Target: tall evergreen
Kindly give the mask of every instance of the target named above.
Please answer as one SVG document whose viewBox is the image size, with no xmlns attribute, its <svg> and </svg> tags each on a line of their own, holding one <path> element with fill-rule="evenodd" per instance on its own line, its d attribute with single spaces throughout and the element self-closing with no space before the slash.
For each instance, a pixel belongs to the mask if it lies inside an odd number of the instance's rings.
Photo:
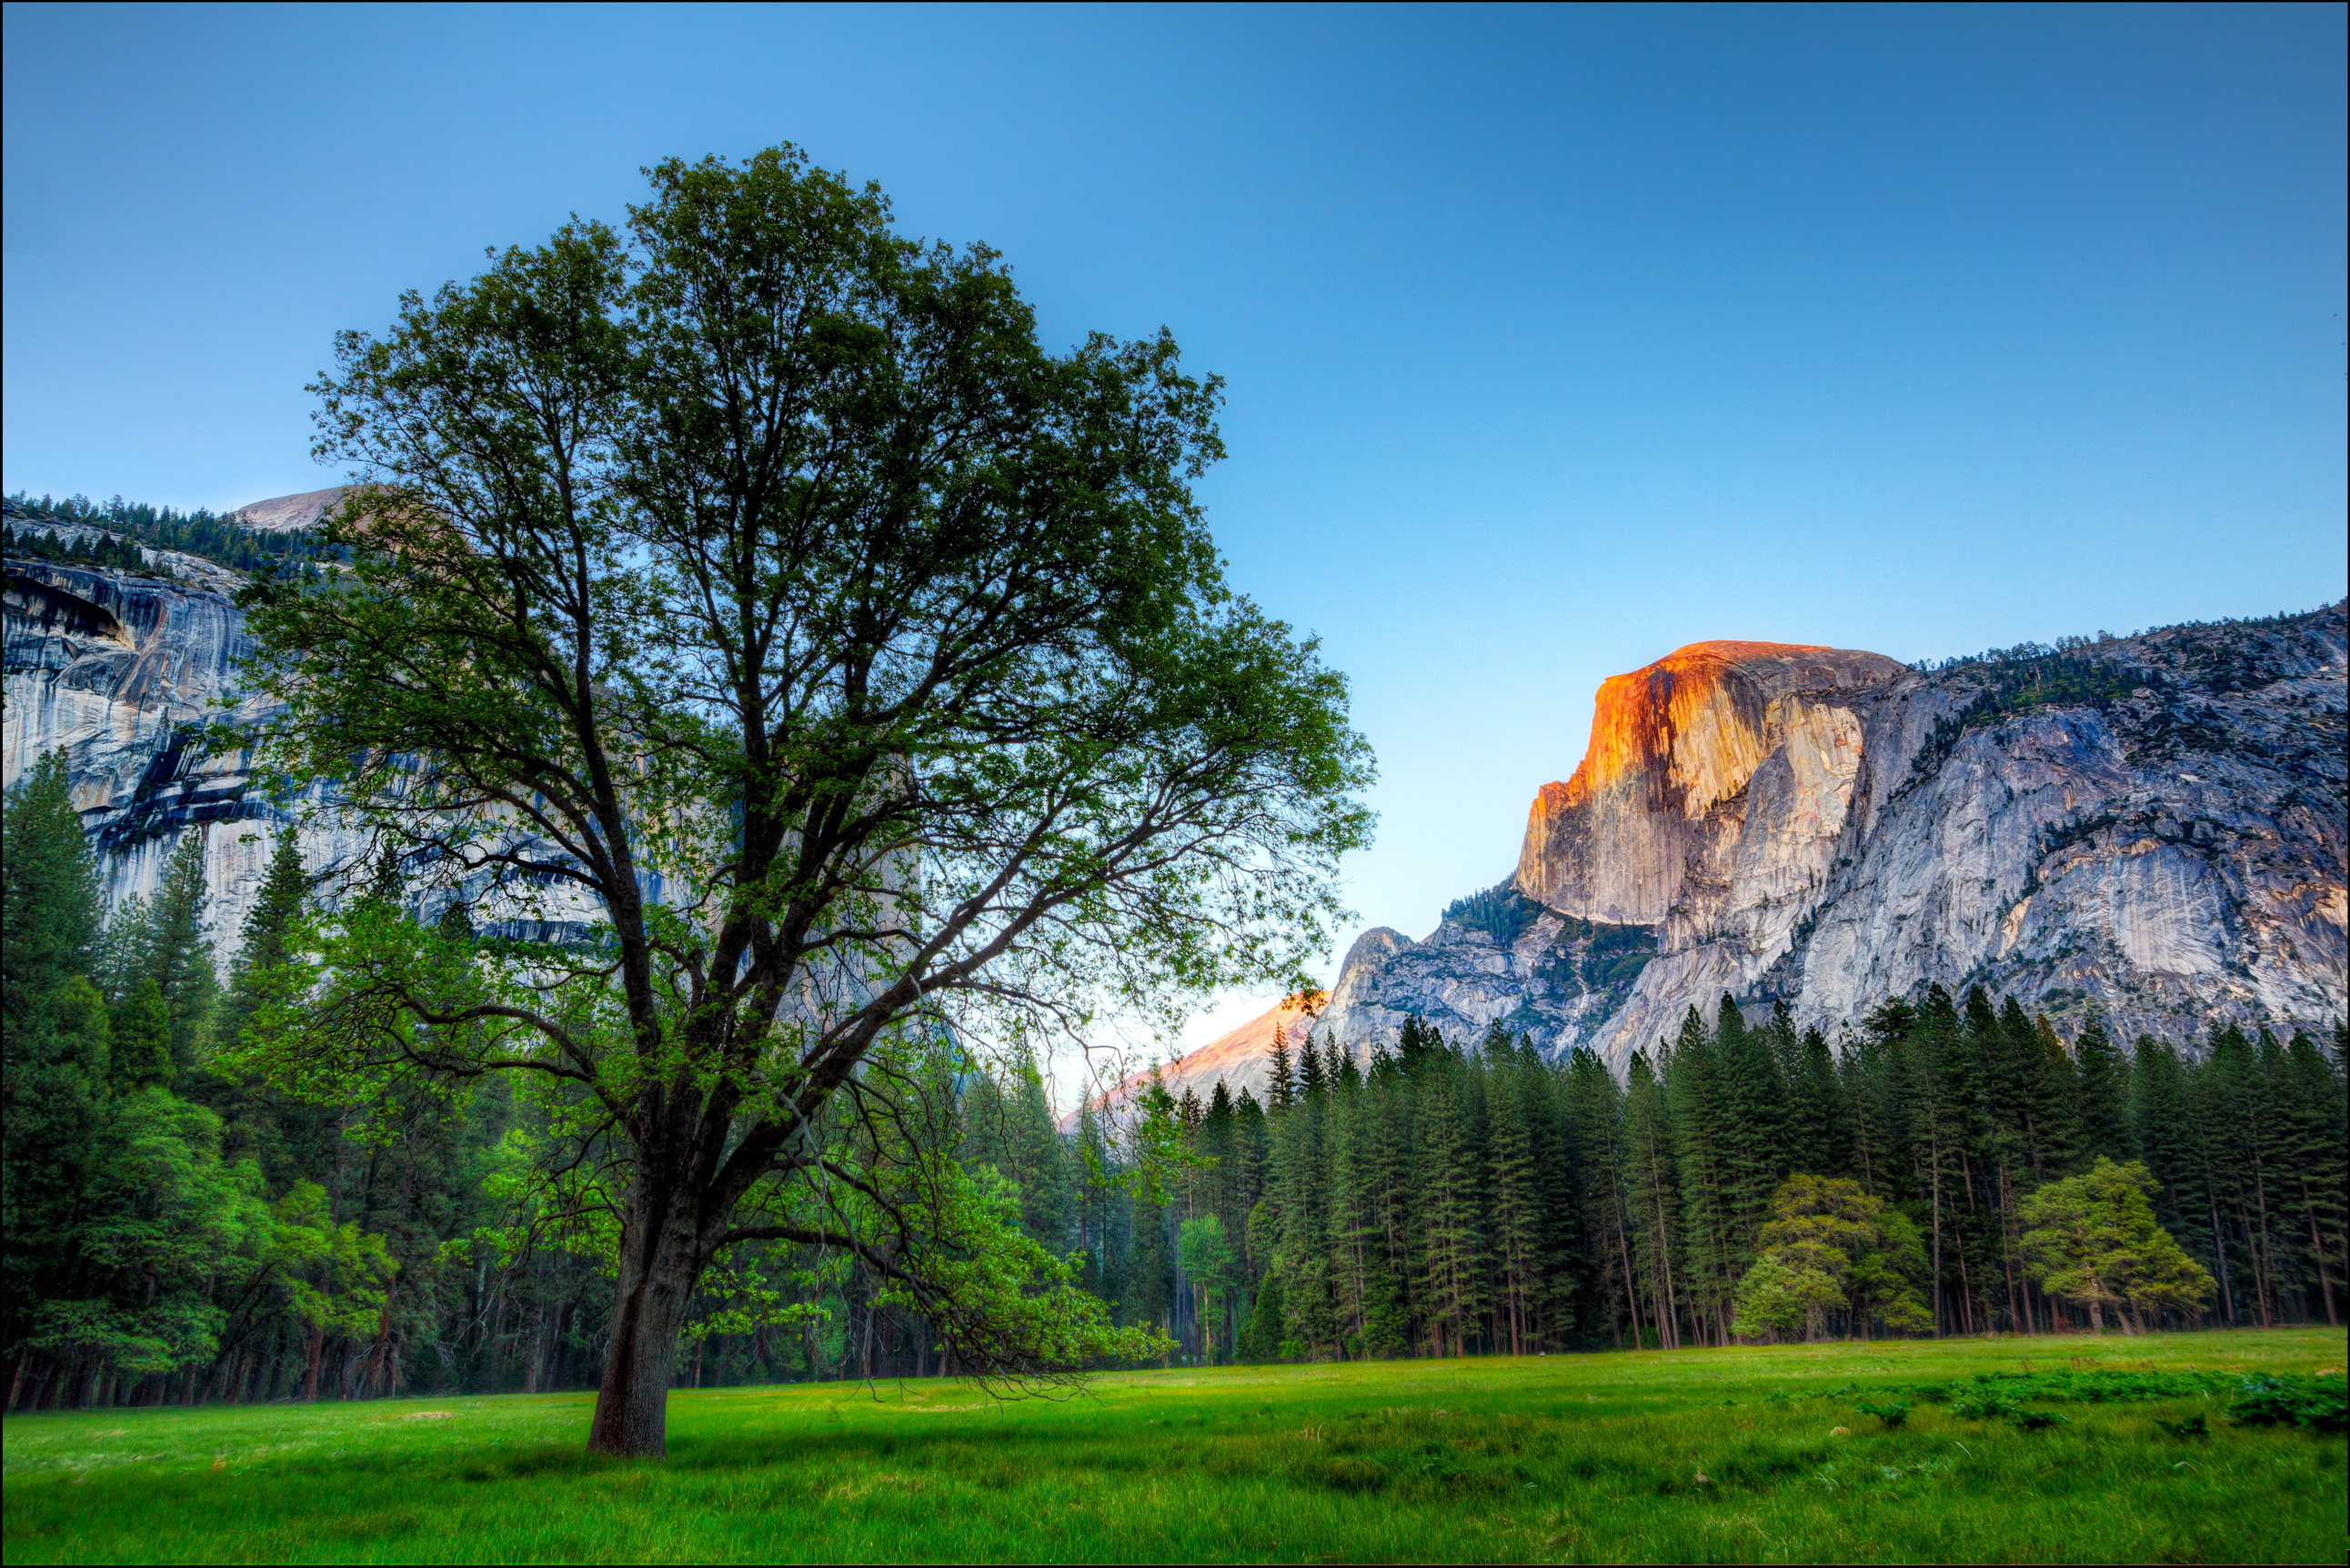
<svg viewBox="0 0 2350 1568">
<path fill-rule="evenodd" d="M 1633 1262 L 1642 1313 L 1641 1326 L 1652 1332 L 1658 1347 L 1675 1348 L 1682 1342 L 1680 1324 L 1690 1303 L 1685 1282 L 1678 1279 L 1682 1226 L 1680 1174 L 1676 1168 L 1672 1118 L 1663 1088 L 1645 1053 L 1635 1053 L 1628 1068 L 1624 1113 L 1625 1186 L 1631 1223 Z"/>
<path fill-rule="evenodd" d="M 2088 1328 L 2098 1310 L 2023 1223 L 2057 1183 L 2142 1158 L 2153 1218 L 2220 1286 L 2207 1316 L 2217 1323 L 2341 1322 L 2347 1262 L 2344 1040 L 2220 1029 L 2199 1056 L 2145 1037 L 2126 1062 L 2094 1016 L 2070 1042 L 2011 1000 L 1938 989 L 1801 1031 L 1783 1007 L 1752 1026 L 1728 996 L 1615 1075 L 1587 1048 L 1555 1064 L 1500 1029 L 1458 1043 L 1417 1018 L 1362 1063 L 1331 1043 L 1281 1034 L 1269 1100 L 1218 1082 L 1170 1095 L 1156 1075 L 1129 1107 L 1083 1106 L 1062 1136 L 1035 1060 L 933 1067 L 940 1152 L 1011 1180 L 1021 1229 L 1055 1252 L 1081 1251 L 1080 1280 L 1131 1323 L 1165 1326 L 1190 1353 L 1324 1359 L 1703 1344 L 1811 1319 L 1771 1282 L 1822 1215 L 1861 1215 L 1836 1324 L 1906 1334 L 1928 1327 L 1918 1289 L 1946 1333 Z M 515 1233 L 514 1149 L 556 1108 L 499 1082 L 443 1100 L 393 1089 L 366 1103 L 313 1107 L 217 1075 L 207 1066 L 201 836 L 184 834 L 154 895 L 100 925 L 97 874 L 54 758 L 8 794 L 5 822 L 6 1344 L 17 1406 L 581 1386 L 603 1354 L 595 1257 L 545 1246 L 508 1254 L 471 1239 Z M 939 1372 L 937 1338 L 864 1262 L 782 1243 L 746 1249 L 743 1287 L 798 1308 L 798 1328 L 740 1332 L 743 1298 L 711 1293 L 691 1376 L 719 1381 Z M 211 1023 L 216 1042 L 233 1041 L 299 923 L 305 877 L 293 837 L 281 835 Z M 188 1254 L 146 1218 L 155 1193 L 199 1219 L 212 1251 Z M 414 940 L 461 953 L 477 938 L 453 904 Z M 398 861 L 380 857 L 355 896 L 407 908 Z M 2199 1294 L 2135 1300 L 2137 1320 L 2197 1322 Z M 300 1291 L 342 1291 L 345 1328 L 328 1334 Z"/>
<path fill-rule="evenodd" d="M 2345 1189 L 2350 1189 L 2350 1129 L 2345 1123 L 2349 1105 L 2341 1057 L 2328 1058 L 2304 1033 L 2295 1032 L 2284 1052 L 2276 1102 L 2281 1120 L 2279 1151 L 2285 1179 L 2282 1203 L 2290 1215 L 2286 1228 L 2307 1315 L 2322 1314 L 2329 1325 L 2339 1326 L 2343 1320 L 2345 1275 Z"/>
<path fill-rule="evenodd" d="M 102 999 L 88 980 L 101 929 L 97 870 L 69 795 L 64 753 L 54 752 L 39 759 L 7 795 L 0 824 L 0 1280 L 5 1281 L 0 1328 L 12 1356 L 31 1329 L 33 1311 L 61 1285 L 73 1253 L 81 1194 L 90 1179 L 93 1140 L 110 1078 L 109 1021 Z"/>
<path fill-rule="evenodd" d="M 2138 1145 L 2128 1118 L 2126 1070 L 2100 1015 L 2092 1014 L 2083 1027 L 2074 1044 L 2073 1100 L 2077 1108 L 2080 1146 L 2084 1160 L 2101 1156 L 2121 1165 L 2138 1158 Z"/>
<path fill-rule="evenodd" d="M 1745 1146 L 1728 1124 L 1727 1098 L 1716 1041 L 1692 1005 L 1661 1071 L 1659 1116 L 1672 1145 L 1672 1160 L 1679 1179 L 1679 1266 L 1676 1290 L 1681 1319 L 1701 1344 L 1712 1342 L 1726 1334 L 1740 1264 L 1738 1237 L 1741 1179 L 1751 1174 L 1739 1161 Z M 1737 1016 L 1733 1006 L 1721 1010 L 1724 1019 Z M 1742 1023 L 1737 1046 L 1743 1051 Z"/>
<path fill-rule="evenodd" d="M 2133 1062 L 2133 1117 L 2137 1143 L 2158 1186 L 2152 1200 L 2158 1221 L 2178 1240 L 2183 1249 L 2211 1271 L 2220 1286 L 2217 1309 L 2223 1321 L 2233 1322 L 2232 1300 L 2214 1198 L 2192 1106 L 2191 1080 L 2174 1047 L 2147 1034 L 2136 1042 Z"/>
</svg>

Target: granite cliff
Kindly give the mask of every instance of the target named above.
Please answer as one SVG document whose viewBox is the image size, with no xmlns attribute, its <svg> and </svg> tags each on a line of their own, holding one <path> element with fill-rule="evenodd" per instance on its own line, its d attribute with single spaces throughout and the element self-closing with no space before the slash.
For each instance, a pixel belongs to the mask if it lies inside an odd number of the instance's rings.
<svg viewBox="0 0 2350 1568">
<path fill-rule="evenodd" d="M 2339 606 L 2271 621 L 2182 627 L 1918 671 L 1876 654 L 1809 646 L 1696 643 L 1601 688 L 1586 758 L 1570 779 L 1537 793 L 1515 873 L 1500 888 L 1459 905 L 1425 941 L 1373 930 L 1347 955 L 1315 1035 L 1361 1054 L 1417 1013 L 1461 1037 L 1497 1023 L 1555 1053 L 1587 1044 L 1616 1066 L 1726 992 L 1756 1009 L 1784 1002 L 1800 1023 L 1837 1030 L 1885 998 L 1981 982 L 2064 1023 L 2098 1010 L 2126 1037 L 2147 1031 L 2194 1045 L 2216 1024 L 2326 1025 L 2345 1010 L 2345 610 Z"/>
<path fill-rule="evenodd" d="M 289 810 L 264 790 L 244 751 L 209 752 L 199 739 L 202 727 L 225 718 L 255 718 L 265 711 L 250 701 L 233 706 L 235 668 L 252 647 L 234 598 L 244 575 L 202 556 L 141 546 L 151 574 L 9 556 L 0 630 L 0 785 L 11 785 L 44 753 L 64 749 L 74 801 L 97 849 L 109 907 L 155 892 L 165 864 L 185 834 L 201 835 L 208 876 L 208 929 L 222 962 L 234 957 L 244 919 L 259 891 L 276 830 L 299 815 L 305 866 L 317 877 L 364 866 L 374 847 L 366 836 L 338 826 L 330 814 Z M 563 888 L 538 894 L 528 909 L 499 901 L 477 909 L 478 923 L 504 923 L 514 935 L 555 935 L 592 911 L 563 906 Z M 263 527 L 307 528 L 340 492 L 322 492 L 255 504 L 241 512 Z M 32 524 L 70 545 L 102 529 L 10 514 L 11 525 Z"/>
<path fill-rule="evenodd" d="M 2095 1010 L 2125 1038 L 2150 1032 L 2196 1048 L 2219 1023 L 2326 1026 L 2345 1012 L 2345 608 L 2028 649 L 1920 671 L 1872 652 L 1731 640 L 1694 644 L 1601 686 L 1585 759 L 1568 779 L 1536 792 L 1516 868 L 1500 886 L 1459 901 L 1422 940 L 1383 927 L 1363 933 L 1345 958 L 1312 1034 L 1361 1058 L 1417 1015 L 1462 1041 L 1499 1025 L 1555 1054 L 1588 1045 L 1616 1068 L 1727 992 L 1759 1014 L 1778 1003 L 1834 1036 L 1885 998 L 1981 983 L 2072 1029 Z M 1262 1085 L 1272 1012 L 1164 1070 L 1170 1085 Z"/>
<path fill-rule="evenodd" d="M 213 936 L 231 946 L 264 871 L 278 812 L 253 791 L 242 754 L 208 757 L 193 741 L 197 727 L 224 715 L 216 707 L 246 646 L 241 616 L 228 596 L 235 575 L 194 557 L 156 561 L 175 574 L 170 578 L 12 558 L 7 561 L 4 629 L 0 629 L 0 777 L 11 785 L 40 755 L 61 747 L 66 751 L 74 801 L 93 837 L 109 904 L 154 891 L 163 866 L 183 832 L 204 834 Z"/>
</svg>

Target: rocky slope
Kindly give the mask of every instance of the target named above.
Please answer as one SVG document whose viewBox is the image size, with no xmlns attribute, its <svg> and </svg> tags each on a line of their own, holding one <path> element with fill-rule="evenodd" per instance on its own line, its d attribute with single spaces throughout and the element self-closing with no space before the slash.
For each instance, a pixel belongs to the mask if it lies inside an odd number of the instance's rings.
<svg viewBox="0 0 2350 1568">
<path fill-rule="evenodd" d="M 41 755 L 61 747 L 67 755 L 73 797 L 98 850 L 109 905 L 153 894 L 171 854 L 189 832 L 203 838 L 209 890 L 207 926 L 221 961 L 233 958 L 245 915 L 258 893 L 276 832 L 294 815 L 267 796 L 243 751 L 210 754 L 196 738 L 203 724 L 257 711 L 227 707 L 236 666 L 251 647 L 233 598 L 243 575 L 202 557 L 144 547 L 153 576 L 10 556 L 5 564 L 5 622 L 0 622 L 0 784 L 12 785 Z M 361 867 L 371 852 L 371 842 L 319 814 L 304 813 L 300 842 L 307 867 L 319 877 Z M 556 907 L 560 890 L 549 890 L 540 909 L 481 908 L 482 924 L 502 916 L 514 935 L 551 936 L 588 911 Z M 258 503 L 244 510 L 280 527 L 307 527 L 338 492 Z M 99 530 L 40 518 L 34 524 L 68 544 Z"/>
<path fill-rule="evenodd" d="M 1980 982 L 2064 1023 L 2099 1009 L 2126 1037 L 2144 1031 L 2194 1044 L 2218 1023 L 2325 1025 L 2345 1010 L 2345 614 L 2339 607 L 2267 622 L 2186 627 L 1921 673 L 1871 653 L 1772 644 L 1699 643 L 1602 687 L 1586 758 L 1572 778 L 1536 795 L 1515 875 L 1415 944 L 1389 930 L 1368 932 L 1347 957 L 1316 1035 L 1362 1053 L 1418 1013 L 1459 1036 L 1499 1023 L 1555 1052 L 1589 1044 L 1617 1066 L 1725 992 L 1757 1008 L 1783 1000 L 1800 1023 L 1836 1031 L 1884 998 Z"/>
<path fill-rule="evenodd" d="M 345 493 L 344 487 L 334 487 L 254 503 L 230 514 L 246 527 L 264 532 L 293 532 L 311 528 L 339 504 Z"/>
<path fill-rule="evenodd" d="M 1313 1035 L 1362 1057 L 1417 1015 L 1465 1041 L 1497 1024 L 1555 1054 L 1587 1044 L 1616 1067 L 1727 992 L 1758 1012 L 1778 1002 L 1834 1036 L 1885 998 L 1980 982 L 2073 1028 L 2095 1009 L 2126 1039 L 2144 1031 L 2195 1046 L 2219 1023 L 2326 1026 L 2345 1012 L 2345 643 L 2344 606 L 2265 622 L 2190 626 L 1920 671 L 1866 651 L 1744 642 L 1697 643 L 1602 685 L 1585 760 L 1569 779 L 1537 792 L 1515 872 L 1499 887 L 1460 902 L 1422 941 L 1382 927 L 1364 933 L 1347 953 Z M 1274 1012 L 1165 1069 L 1170 1085 L 1263 1085 Z"/>
</svg>

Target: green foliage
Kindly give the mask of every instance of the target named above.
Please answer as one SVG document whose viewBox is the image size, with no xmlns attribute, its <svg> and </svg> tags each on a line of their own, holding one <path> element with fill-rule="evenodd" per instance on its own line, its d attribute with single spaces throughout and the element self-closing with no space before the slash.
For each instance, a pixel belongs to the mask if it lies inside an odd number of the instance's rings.
<svg viewBox="0 0 2350 1568">
<path fill-rule="evenodd" d="M 2020 1244 L 2032 1275 L 2048 1293 L 2089 1307 L 2093 1323 L 2101 1325 L 2104 1308 L 2118 1305 L 2136 1318 L 2161 1311 L 2197 1310 L 2210 1302 L 2216 1288 L 2208 1272 L 2188 1256 L 2158 1223 L 2147 1197 L 2156 1185 L 2143 1164 L 2134 1161 L 2119 1167 L 2101 1156 L 2090 1172 L 2042 1187 L 2024 1199 L 2018 1214 L 2024 1230 Z"/>
<path fill-rule="evenodd" d="M 1852 1180 L 1797 1174 L 1783 1183 L 1772 1199 L 1773 1218 L 1758 1231 L 1759 1257 L 1739 1286 L 1732 1332 L 1744 1339 L 1800 1332 L 1816 1338 L 1835 1313 L 1849 1312 L 1856 1325 L 1874 1324 L 1894 1333 L 1918 1333 L 1932 1324 L 1916 1285 L 1926 1266 L 1913 1224 Z"/>
<path fill-rule="evenodd" d="M 1465 928 L 1486 933 L 1505 948 L 1517 940 L 1540 918 L 1544 908 L 1506 881 L 1482 891 L 1451 902 L 1444 911 L 1444 919 Z"/>
<path fill-rule="evenodd" d="M 1076 1373 L 1107 1362 L 1149 1361 L 1173 1349 L 1171 1342 L 1149 1328 L 1113 1326 L 1104 1303 L 1078 1287 L 1076 1258 L 1057 1259 L 1019 1228 L 1019 1193 L 1010 1182 L 992 1170 L 948 1175 L 924 1237 L 924 1256 L 884 1287 L 877 1299 L 883 1305 L 901 1305 L 932 1317 L 982 1380 L 1006 1379 L 1020 1384 Z"/>
<path fill-rule="evenodd" d="M 2315 1376 L 2272 1374 L 2241 1378 L 2239 1396 L 2228 1408 L 2230 1419 L 2251 1426 L 2291 1426 L 2317 1432 L 2342 1433 L 2350 1420 L 2350 1404 L 2345 1404 L 2345 1391 L 2342 1376 Z"/>
<path fill-rule="evenodd" d="M 78 494 L 59 500 L 47 495 L 36 498 L 21 491 L 5 497 L 8 506 L 22 516 L 7 545 L 12 553 L 42 554 L 39 536 L 30 535 L 31 527 L 45 522 L 101 528 L 122 538 L 93 545 L 58 546 L 59 555 L 44 556 L 128 570 L 157 572 L 159 568 L 142 566 L 138 550 L 122 540 L 134 539 L 150 546 L 199 556 L 236 570 L 251 573 L 285 573 L 338 554 L 322 546 L 314 531 L 263 531 L 247 527 L 232 517 L 200 509 L 191 513 L 126 501 L 119 495 L 102 504 Z"/>
<path fill-rule="evenodd" d="M 270 577 L 245 591 L 254 686 L 282 702 L 261 750 L 292 780 L 324 784 L 446 891 L 477 870 L 506 894 L 556 881 L 593 909 L 594 940 L 522 953 L 430 940 L 383 914 L 317 932 L 320 961 L 246 1026 L 251 1066 L 314 1098 L 411 1076 L 450 1086 L 495 1073 L 539 1082 L 550 1168 L 619 1229 L 599 1450 L 655 1454 L 678 1317 L 722 1250 L 749 1241 L 837 1247 L 917 1296 L 907 1259 L 942 1260 L 909 1224 L 980 1225 L 939 1172 L 919 1207 L 878 1206 L 858 1232 L 830 1189 L 886 1189 L 896 1134 L 836 1132 L 834 1114 L 877 1123 L 920 1114 L 876 1062 L 949 1036 L 1005 1052 L 1032 1039 L 1081 1037 L 1107 1014 L 1171 1023 L 1187 998 L 1270 979 L 1296 989 L 1336 917 L 1336 859 L 1367 837 L 1370 757 L 1315 645 L 1230 591 L 1191 483 L 1221 453 L 1218 381 L 1187 374 L 1169 336 L 1047 351 L 1002 258 L 901 236 L 879 189 L 853 187 L 785 145 L 742 161 L 661 161 L 626 230 L 581 220 L 429 296 L 409 293 L 383 334 L 344 333 L 319 394 L 320 452 L 365 475 L 324 535 L 352 558 L 328 584 Z M 1019 1306 L 1001 1345 L 1078 1343 Z M 976 1256 L 939 1275 L 1015 1304 Z M 537 835 L 529 844 L 492 842 L 485 811 Z M 967 1322 L 950 1334 L 972 1355 L 1000 1342 Z M 1031 1180 L 1029 1200 L 1066 1217 L 1066 1195 Z"/>
<path fill-rule="evenodd" d="M 29 527 L 18 531 L 0 524 L 0 546 L 7 555 L 68 565 L 94 566 L 100 569 L 132 572 L 144 570 L 144 556 L 136 545 L 102 532 L 94 537 L 62 539 L 53 527 L 36 535 Z"/>
</svg>

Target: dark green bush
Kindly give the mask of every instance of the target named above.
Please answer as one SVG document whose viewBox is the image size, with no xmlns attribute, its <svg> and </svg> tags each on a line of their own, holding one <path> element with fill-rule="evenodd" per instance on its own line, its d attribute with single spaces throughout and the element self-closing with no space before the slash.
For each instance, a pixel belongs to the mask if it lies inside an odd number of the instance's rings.
<svg viewBox="0 0 2350 1568">
<path fill-rule="evenodd" d="M 2229 1407 L 2229 1417 L 2241 1424 L 2258 1426 L 2290 1426 L 2318 1432 L 2342 1432 L 2350 1422 L 2350 1402 L 2345 1402 L 2345 1386 L 2339 1378 L 2326 1379 L 2303 1376 L 2283 1375 L 2262 1377 L 2246 1376 L 2240 1380 L 2240 1397 Z"/>
</svg>

